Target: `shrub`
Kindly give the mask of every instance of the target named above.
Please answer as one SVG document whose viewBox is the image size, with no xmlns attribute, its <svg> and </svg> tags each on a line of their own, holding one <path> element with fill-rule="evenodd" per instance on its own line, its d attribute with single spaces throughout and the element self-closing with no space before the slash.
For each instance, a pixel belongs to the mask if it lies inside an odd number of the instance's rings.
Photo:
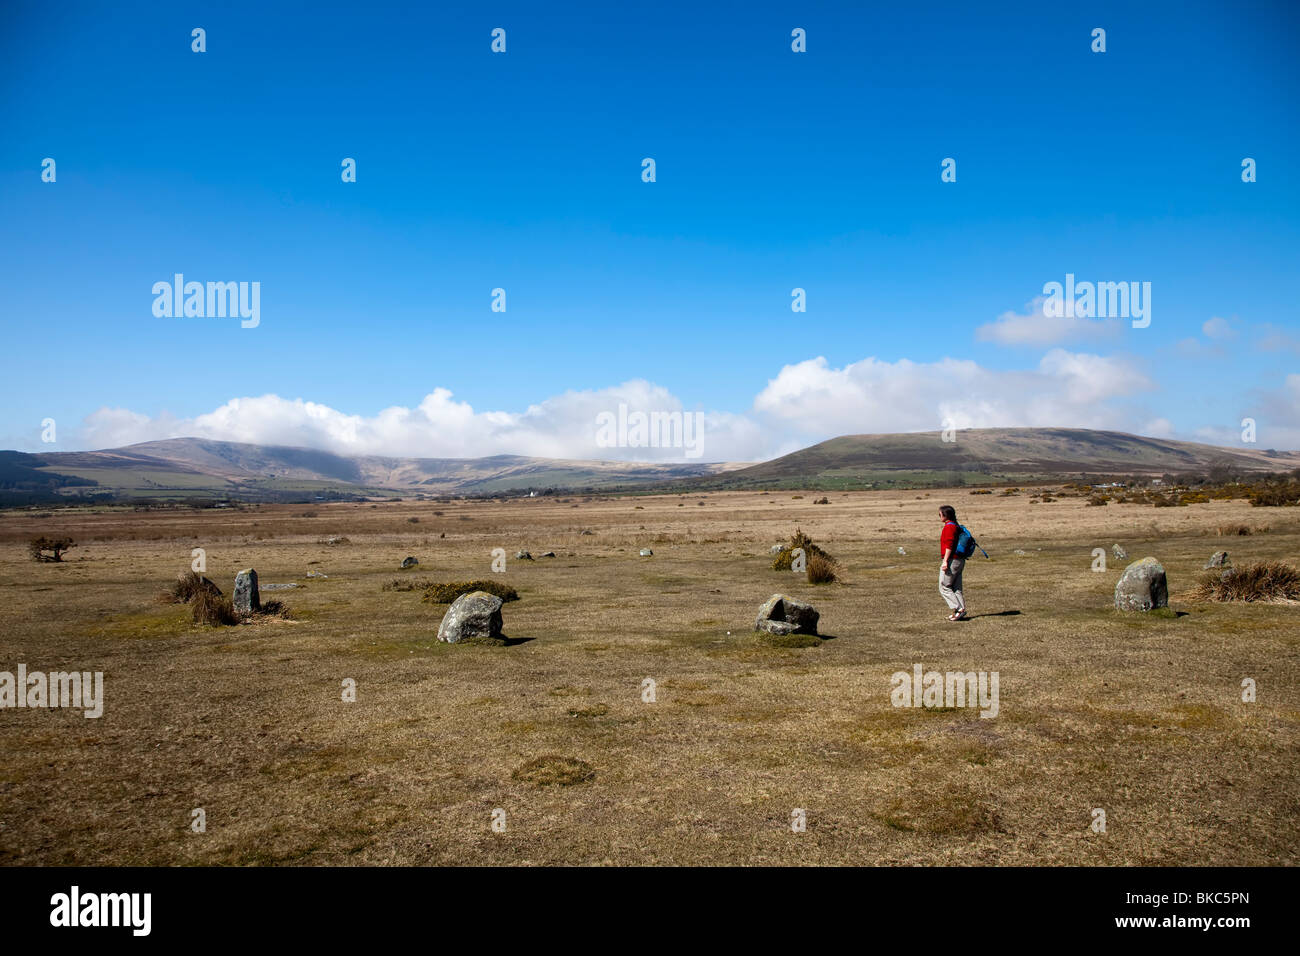
<svg viewBox="0 0 1300 956">
<path fill-rule="evenodd" d="M 807 561 L 807 578 L 809 583 L 816 584 L 833 583 L 836 579 L 836 561 L 823 554 L 812 554 Z"/>
<path fill-rule="evenodd" d="M 201 591 L 210 591 L 217 596 L 221 596 L 221 591 L 213 582 L 191 570 L 189 570 L 178 577 L 171 587 L 169 593 L 170 600 L 174 603 L 188 603 Z"/>
<path fill-rule="evenodd" d="M 828 497 L 823 497 L 819 499 L 816 499 L 813 503 L 817 505 L 830 504 Z"/>
<path fill-rule="evenodd" d="M 773 563 L 773 569 L 780 571 L 792 571 L 793 553 L 795 549 L 802 549 L 807 560 L 819 555 L 834 562 L 833 557 L 814 543 L 811 538 L 797 528 L 786 549 L 777 555 Z"/>
<path fill-rule="evenodd" d="M 40 536 L 31 540 L 29 544 L 29 553 L 34 561 L 41 562 L 61 562 L 63 553 L 75 546 L 75 542 L 69 537 L 52 538 L 44 536 Z M 50 552 L 47 556 L 46 552 Z"/>
<path fill-rule="evenodd" d="M 972 495 L 990 495 L 993 493 L 991 489 L 984 489 L 975 489 L 969 492 Z"/>
<path fill-rule="evenodd" d="M 1264 506 L 1281 506 L 1294 505 L 1300 503 L 1300 490 L 1294 488 L 1272 488 L 1259 491 L 1251 495 L 1250 504 L 1255 507 Z"/>
<path fill-rule="evenodd" d="M 1246 536 L 1251 534 L 1252 530 L 1249 526 L 1242 524 L 1219 525 L 1216 530 L 1219 536 Z"/>
<path fill-rule="evenodd" d="M 220 626 L 234 625 L 239 623 L 239 618 L 234 609 L 230 599 L 201 587 L 194 593 L 192 607 L 193 622 L 197 624 Z"/>
<path fill-rule="evenodd" d="M 1111 500 L 1109 496 L 1105 495 L 1095 494 L 1090 496 L 1087 502 L 1087 506 L 1104 506 Z"/>
<path fill-rule="evenodd" d="M 1204 576 L 1193 593 L 1197 599 L 1220 602 L 1275 602 L 1300 600 L 1300 570 L 1280 562 L 1269 561 L 1228 569 L 1221 573 L 1210 573 Z"/>
<path fill-rule="evenodd" d="M 436 583 L 426 585 L 422 603 L 443 604 L 450 604 L 462 595 L 476 591 L 483 591 L 501 598 L 505 602 L 518 600 L 519 596 L 515 589 L 497 581 L 485 580 Z"/>
</svg>

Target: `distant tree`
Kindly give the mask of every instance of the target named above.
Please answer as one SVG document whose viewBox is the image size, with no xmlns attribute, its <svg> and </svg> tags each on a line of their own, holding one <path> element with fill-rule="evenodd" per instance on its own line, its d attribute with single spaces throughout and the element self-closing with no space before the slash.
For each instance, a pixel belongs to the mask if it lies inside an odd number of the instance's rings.
<svg viewBox="0 0 1300 956">
<path fill-rule="evenodd" d="M 43 562 L 61 562 L 63 553 L 75 546 L 75 542 L 70 538 L 53 538 L 42 536 L 32 539 L 29 545 L 29 553 L 34 561 Z"/>
</svg>

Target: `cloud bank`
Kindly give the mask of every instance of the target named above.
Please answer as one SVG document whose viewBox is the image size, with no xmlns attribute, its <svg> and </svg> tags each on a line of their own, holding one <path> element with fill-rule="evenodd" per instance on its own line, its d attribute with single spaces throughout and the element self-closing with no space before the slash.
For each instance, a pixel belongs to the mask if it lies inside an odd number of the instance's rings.
<svg viewBox="0 0 1300 956">
<path fill-rule="evenodd" d="M 233 398 L 211 411 L 187 419 L 167 414 L 152 417 L 127 409 L 103 407 L 85 418 L 78 440 L 79 447 L 106 448 L 152 440 L 188 436 L 228 441 L 307 447 L 348 455 L 456 458 L 508 454 L 555 458 L 687 461 L 683 448 L 610 448 L 597 443 L 597 417 L 624 404 L 632 411 L 703 414 L 702 459 L 706 461 L 759 461 L 841 434 L 938 430 L 949 423 L 956 428 L 1038 426 L 1106 428 L 1139 431 L 1154 418 L 1133 408 L 1132 397 L 1155 387 L 1130 359 L 1053 349 L 1029 369 L 993 370 L 968 360 L 945 359 L 929 363 L 869 358 L 835 369 L 822 356 L 783 366 L 758 393 L 745 414 L 699 410 L 660 385 L 636 379 L 603 389 L 566 391 L 519 411 L 477 410 L 444 388 L 434 388 L 416 407 L 392 406 L 370 416 L 350 413 L 316 401 L 272 395 Z"/>
</svg>

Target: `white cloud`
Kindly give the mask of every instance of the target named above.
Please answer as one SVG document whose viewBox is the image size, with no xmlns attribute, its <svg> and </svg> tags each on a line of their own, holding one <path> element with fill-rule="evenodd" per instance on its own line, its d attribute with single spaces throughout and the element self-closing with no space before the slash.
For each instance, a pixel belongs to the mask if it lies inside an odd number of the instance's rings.
<svg viewBox="0 0 1300 956">
<path fill-rule="evenodd" d="M 596 445 L 596 417 L 601 411 L 617 412 L 620 402 L 634 411 L 687 412 L 681 401 L 662 387 L 636 379 L 608 389 L 565 392 L 519 412 L 477 411 L 444 388 L 436 388 L 415 407 L 392 406 L 370 417 L 350 414 L 317 402 L 269 395 L 231 399 L 213 411 L 183 420 L 165 414 L 155 419 L 123 409 L 102 408 L 85 419 L 81 442 L 88 447 L 105 448 L 151 440 L 186 436 L 239 442 L 307 447 L 348 455 L 455 458 L 510 454 L 540 457 L 620 460 L 748 460 L 763 456 L 767 449 L 759 425 L 745 417 L 719 412 L 704 413 L 700 457 L 690 458 L 684 449 L 606 448 Z"/>
<path fill-rule="evenodd" d="M 1288 330 L 1266 323 L 1258 326 L 1259 337 L 1256 344 L 1259 349 L 1266 352 L 1274 352 L 1289 351 L 1300 354 L 1300 338 Z"/>
<path fill-rule="evenodd" d="M 1153 388 L 1151 381 L 1127 360 L 1052 349 L 1033 370 L 989 370 L 969 360 L 944 359 L 935 363 L 884 362 L 871 358 L 835 370 L 821 357 L 784 367 L 754 401 L 756 413 L 807 435 L 828 435 L 938 430 L 946 418 L 957 427 L 1073 426 L 1106 428 L 1137 427 L 1113 400 Z"/>
<path fill-rule="evenodd" d="M 1216 316 L 1209 319 L 1202 325 L 1202 332 L 1208 339 L 1223 340 L 1235 338 L 1237 334 L 1236 330 L 1228 320 Z"/>
<path fill-rule="evenodd" d="M 995 321 L 981 325 L 976 330 L 977 339 L 1010 346 L 1049 346 L 1074 341 L 1097 341 L 1111 339 L 1118 335 L 1122 327 L 1119 321 L 1112 319 L 1099 320 L 1077 317 L 1054 317 L 1044 313 L 1045 298 L 1039 295 L 1029 303 L 1025 314 L 1008 311 L 997 317 Z"/>
<path fill-rule="evenodd" d="M 1156 386 L 1131 359 L 1054 349 L 1044 355 L 1036 365 L 1021 369 L 989 369 L 969 360 L 948 358 L 926 363 L 869 358 L 835 369 L 823 356 L 786 365 L 760 390 L 747 413 L 705 412 L 701 457 L 688 459 L 682 449 L 602 448 L 596 442 L 596 416 L 626 403 L 631 411 L 694 411 L 668 389 L 640 379 L 603 389 L 566 391 L 519 411 L 477 410 L 442 387 L 434 389 L 415 407 L 393 406 L 370 416 L 351 414 L 317 402 L 270 395 L 232 399 L 212 411 L 190 418 L 152 417 L 121 408 L 102 408 L 85 419 L 79 447 L 107 448 L 160 438 L 191 436 L 229 441 L 311 447 L 341 454 L 456 458 L 508 454 L 556 458 L 641 460 L 750 461 L 767 459 L 827 438 L 847 434 L 940 430 L 946 420 L 956 427 L 1090 427 L 1173 437 L 1176 431 L 1168 419 L 1155 416 L 1136 399 Z M 1255 408 L 1261 447 L 1300 448 L 1300 375 L 1294 374 L 1276 391 L 1261 393 Z M 1214 439 L 1231 445 L 1237 440 L 1225 434 Z"/>
</svg>

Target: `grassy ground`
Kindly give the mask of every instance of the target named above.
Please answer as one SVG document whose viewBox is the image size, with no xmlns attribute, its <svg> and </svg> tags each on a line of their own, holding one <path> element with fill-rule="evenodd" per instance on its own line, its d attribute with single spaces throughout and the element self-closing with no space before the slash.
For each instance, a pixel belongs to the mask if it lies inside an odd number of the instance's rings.
<svg viewBox="0 0 1300 956">
<path fill-rule="evenodd" d="M 103 670 L 106 704 L 100 720 L 61 710 L 0 710 L 0 862 L 11 864 L 545 864 L 549 863 L 1170 864 L 1295 864 L 1300 856 L 1300 606 L 1194 604 L 1182 599 L 1212 551 L 1227 547 L 1234 561 L 1294 557 L 1300 549 L 1300 513 L 1230 501 L 1167 509 L 949 492 L 833 492 L 828 506 L 784 492 L 624 498 L 271 506 L 238 511 L 0 514 L 0 670 Z M 421 604 L 419 592 L 381 590 L 394 577 L 488 578 L 494 547 L 508 552 L 507 582 L 522 596 L 503 610 L 510 647 L 439 646 L 433 639 L 444 607 Z M 187 609 L 155 598 L 190 562 L 193 547 L 207 550 L 207 572 L 229 595 L 236 570 L 253 565 L 263 581 L 301 584 L 278 594 L 295 618 L 218 629 L 191 625 Z M 920 662 L 926 669 L 1000 672 L 1000 716 L 984 721 L 972 709 L 916 710 L 890 706 L 890 675 Z M 1115 543 L 1165 562 L 1178 618 L 1116 615 L 1109 603 L 1123 561 L 1094 573 L 1092 549 Z M 965 581 L 974 621 L 951 625 L 936 590 L 938 503 L 951 502 L 994 558 L 972 560 Z M 804 649 L 766 646 L 750 630 L 759 604 L 777 590 L 815 602 L 827 640 Z M 772 568 L 768 548 L 799 525 L 843 562 L 843 582 L 816 587 Z M 71 534 L 80 544 L 61 565 L 31 563 L 24 544 L 35 535 Z M 1214 528 L 1234 522 L 1269 530 L 1221 539 Z M 1242 678 L 1258 682 L 1258 702 L 1241 702 Z M 206 810 L 206 833 L 190 832 L 191 809 Z M 1090 831 L 1093 807 L 1106 810 L 1107 833 Z M 806 833 L 791 832 L 793 809 L 806 811 Z M 357 702 L 341 701 L 343 680 L 356 681 Z M 656 681 L 656 703 L 642 701 L 643 679 Z M 559 556 L 515 562 L 516 549 Z M 505 810 L 505 833 L 490 827 L 495 808 Z M 408 553 L 422 562 L 413 573 L 397 570 Z"/>
</svg>

